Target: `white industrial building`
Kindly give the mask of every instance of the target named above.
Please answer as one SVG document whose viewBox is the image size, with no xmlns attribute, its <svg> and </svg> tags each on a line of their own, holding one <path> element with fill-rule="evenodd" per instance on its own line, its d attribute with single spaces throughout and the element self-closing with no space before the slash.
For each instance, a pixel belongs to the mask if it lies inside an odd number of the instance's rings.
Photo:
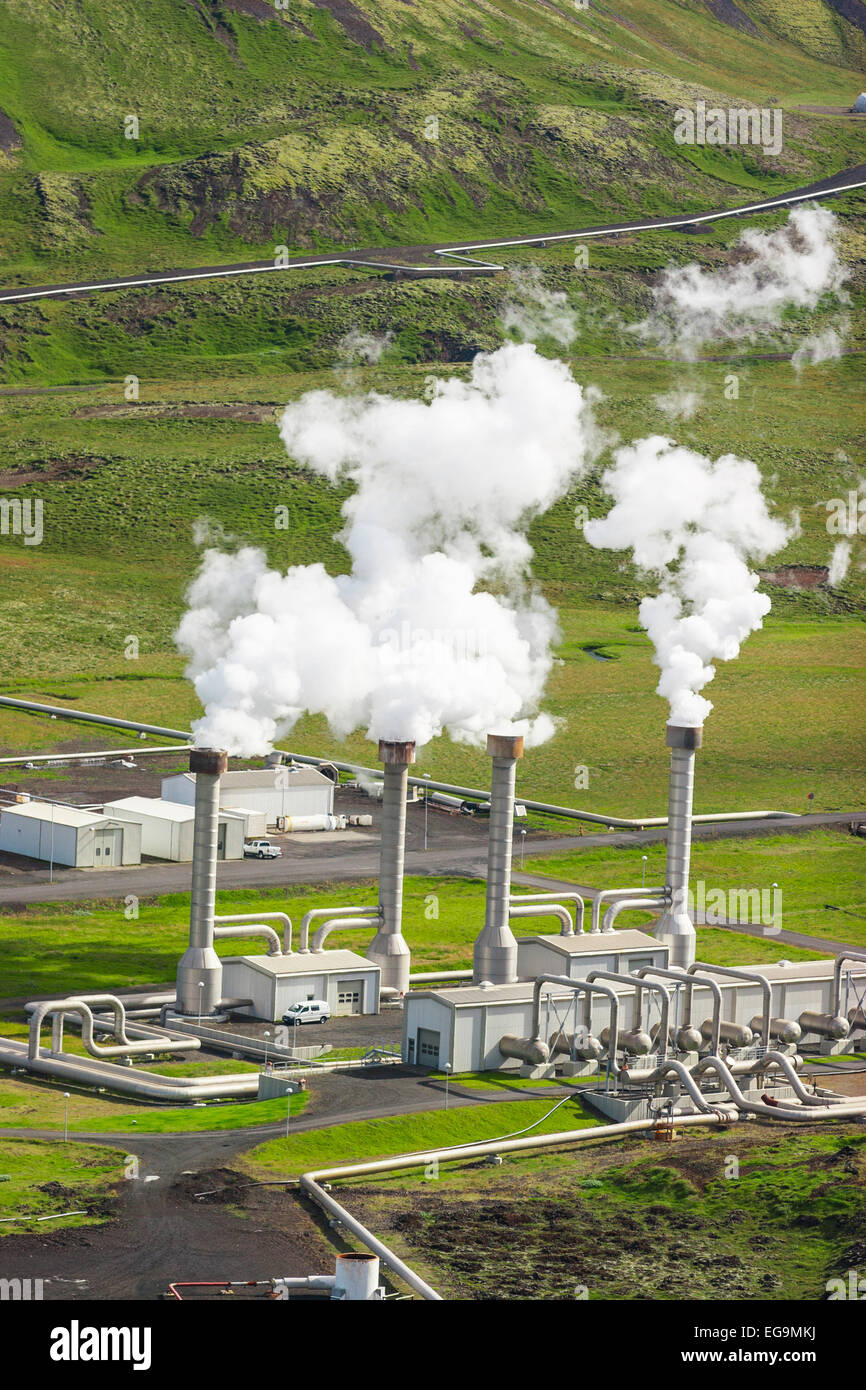
<svg viewBox="0 0 866 1390">
<path fill-rule="evenodd" d="M 252 1005 L 234 1010 L 261 1019 L 279 1021 L 290 1005 L 314 999 L 327 1002 L 334 1016 L 378 1013 L 381 971 L 379 966 L 347 949 L 338 949 L 325 952 L 270 956 L 261 955 L 223 958 L 223 990 L 227 997 L 252 999 Z"/>
<path fill-rule="evenodd" d="M 290 828 L 290 821 L 333 814 L 334 782 L 314 767 L 280 764 L 266 769 L 226 772 L 220 779 L 219 800 L 221 809 L 234 809 L 265 816 L 267 826 Z M 162 796 L 165 800 L 192 806 L 195 798 L 195 775 L 187 772 L 165 778 L 162 782 Z M 263 833 L 249 827 L 247 834 Z"/>
<path fill-rule="evenodd" d="M 141 826 L 123 821 L 109 813 L 100 814 L 67 806 L 28 802 L 5 807 L 0 814 L 0 850 L 60 865 L 78 868 L 108 868 L 141 863 Z"/>
<path fill-rule="evenodd" d="M 192 861 L 193 854 L 194 824 L 194 807 L 155 798 L 133 796 L 105 804 L 104 813 L 118 820 L 141 827 L 141 853 L 156 858 L 180 862 Z M 245 818 L 232 811 L 225 811 L 218 816 L 217 857 L 222 860 L 234 860 L 242 858 L 246 826 Z"/>
<path fill-rule="evenodd" d="M 498 1040 L 505 1035 L 527 1038 L 531 1033 L 534 979 L 494 988 L 486 985 L 413 991 L 404 1000 L 403 1058 L 409 1063 L 440 1070 L 449 1063 L 455 1073 L 506 1068 L 519 1065 L 502 1057 Z M 750 972 L 768 979 L 772 990 L 772 1016 L 796 1020 L 802 1012 L 833 1013 L 833 960 L 816 961 L 749 966 Z M 546 1039 L 560 1029 L 577 1032 L 581 1006 L 574 991 L 553 985 L 543 990 L 540 1033 Z M 719 974 L 713 976 L 722 993 L 722 1018 L 746 1020 L 761 1014 L 764 998 L 761 985 Z M 629 947 L 620 958 L 621 964 L 597 964 L 590 950 L 580 960 L 580 968 L 563 974 L 585 979 L 591 970 L 608 969 L 618 973 L 628 972 Z M 634 1022 L 634 985 L 607 982 L 620 998 L 619 1025 L 628 1029 Z M 696 1020 L 710 1019 L 714 1009 L 711 988 L 697 975 L 694 982 L 694 1007 Z M 608 1001 L 600 999 L 593 1002 L 593 1033 L 597 1034 L 610 1023 Z M 609 937 L 611 952 L 617 953 L 619 936 L 642 936 L 642 932 L 614 932 Z M 647 1000 L 651 1022 L 659 1021 L 657 1003 L 648 993 Z M 678 987 L 669 980 L 664 982 L 672 997 L 676 1022 Z M 854 971 L 861 990 L 866 979 L 866 972 Z M 593 934 L 585 934 L 574 939 L 593 944 Z M 596 947 L 606 945 L 603 934 L 594 936 Z"/>
</svg>

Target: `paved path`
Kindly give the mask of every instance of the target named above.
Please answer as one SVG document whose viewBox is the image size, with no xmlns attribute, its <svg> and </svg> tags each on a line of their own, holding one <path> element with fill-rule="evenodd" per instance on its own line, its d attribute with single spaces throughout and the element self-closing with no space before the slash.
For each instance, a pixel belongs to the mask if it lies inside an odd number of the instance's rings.
<svg viewBox="0 0 866 1390">
<path fill-rule="evenodd" d="M 10 874 L 0 886 L 0 906 L 72 900 L 117 901 L 131 894 L 141 897 L 189 891 L 190 864 L 150 864 L 102 872 L 55 868 L 52 883 L 45 869 Z M 324 849 L 293 844 L 290 852 L 275 860 L 220 861 L 217 873 L 218 890 L 375 879 L 380 869 L 378 840 L 367 846 L 354 841 L 349 847 L 332 842 Z M 693 840 L 803 833 L 816 828 L 845 825 L 853 819 L 866 818 L 865 812 L 847 812 L 773 820 L 751 820 L 693 825 Z M 486 872 L 486 836 L 465 844 L 451 842 L 445 849 L 416 850 L 406 847 L 406 873 L 412 875 L 483 877 Z M 550 837 L 531 841 L 528 853 L 535 857 L 595 848 L 630 847 L 664 842 L 667 833 L 664 826 L 647 830 Z M 516 867 L 514 881 L 519 884 L 524 877 Z"/>
<path fill-rule="evenodd" d="M 471 242 L 429 244 L 384 248 L 351 248 L 346 251 L 288 259 L 283 265 L 270 260 L 170 270 L 157 273 L 0 290 L 0 304 L 74 294 L 209 279 L 281 272 L 328 265 L 377 270 L 394 275 L 457 276 L 495 272 L 503 267 L 471 258 L 470 252 L 487 252 L 514 246 L 548 245 L 554 242 L 593 238 L 654 229 L 691 227 L 725 218 L 775 210 L 798 202 L 866 187 L 866 165 L 860 164 L 784 194 L 729 208 L 662 218 L 612 222 L 564 232 L 500 238 Z M 441 258 L 437 264 L 424 260 L 430 257 Z"/>
</svg>

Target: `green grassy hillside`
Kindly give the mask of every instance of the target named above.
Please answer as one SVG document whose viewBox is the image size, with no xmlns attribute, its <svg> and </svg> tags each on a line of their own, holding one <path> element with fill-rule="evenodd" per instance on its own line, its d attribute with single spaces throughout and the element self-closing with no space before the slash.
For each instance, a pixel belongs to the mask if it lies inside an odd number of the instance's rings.
<svg viewBox="0 0 866 1390">
<path fill-rule="evenodd" d="M 262 0 L 150 0 L 147 6 L 118 7 L 107 0 L 7 0 L 0 14 L 0 248 L 6 283 L 273 254 L 274 245 L 302 248 L 392 244 L 589 221 L 603 213 L 645 214 L 728 202 L 737 188 L 780 189 L 856 162 L 861 135 L 855 118 L 797 111 L 804 103 L 847 108 L 860 90 L 866 31 L 837 11 L 866 12 L 859 0 L 741 0 L 624 0 L 616 5 L 484 0 L 469 11 L 458 1 L 296 0 L 283 11 Z M 690 149 L 673 141 L 673 112 L 700 97 L 785 107 L 785 145 L 778 158 L 750 148 Z M 127 138 L 130 116 L 138 119 L 137 138 Z"/>
</svg>

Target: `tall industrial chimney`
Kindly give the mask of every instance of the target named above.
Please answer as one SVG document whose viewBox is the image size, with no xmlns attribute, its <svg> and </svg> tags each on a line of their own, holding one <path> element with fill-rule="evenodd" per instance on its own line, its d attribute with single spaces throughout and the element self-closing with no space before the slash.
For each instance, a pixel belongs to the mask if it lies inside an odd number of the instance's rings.
<svg viewBox="0 0 866 1390">
<path fill-rule="evenodd" d="M 669 946 L 671 966 L 686 968 L 695 961 L 696 937 L 694 925 L 689 915 L 688 906 L 695 751 L 702 745 L 702 728 L 678 726 L 668 723 L 666 741 L 671 750 L 670 761 L 666 883 L 671 899 L 654 931 L 654 937 Z"/>
<path fill-rule="evenodd" d="M 408 768 L 415 760 L 415 742 L 379 741 L 378 756 L 384 767 L 380 861 L 380 900 L 382 923 L 366 953 L 366 957 L 381 968 L 381 987 L 406 995 L 409 990 L 410 952 L 402 933 L 402 913 Z"/>
<path fill-rule="evenodd" d="M 222 966 L 213 944 L 219 814 L 219 778 L 227 770 L 227 753 L 214 749 L 193 749 L 190 753 L 189 771 L 195 775 L 195 808 L 191 892 L 189 945 L 180 960 L 177 973 L 177 1013 L 204 1017 L 217 1012 L 222 996 Z"/>
<path fill-rule="evenodd" d="M 484 926 L 474 945 L 473 982 L 488 981 L 495 984 L 513 983 L 517 978 L 517 944 L 509 925 L 509 911 L 516 770 L 517 760 L 523 756 L 523 737 L 488 735 L 487 752 L 493 759 L 491 788 L 485 918 Z"/>
</svg>

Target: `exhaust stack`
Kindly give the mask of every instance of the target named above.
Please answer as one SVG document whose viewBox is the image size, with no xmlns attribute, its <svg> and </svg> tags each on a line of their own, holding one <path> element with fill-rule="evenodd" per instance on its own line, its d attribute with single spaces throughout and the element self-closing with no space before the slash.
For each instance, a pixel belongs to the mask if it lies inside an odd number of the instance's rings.
<svg viewBox="0 0 866 1390">
<path fill-rule="evenodd" d="M 384 767 L 380 861 L 380 906 L 382 922 L 366 953 L 366 958 L 381 967 L 381 989 L 395 990 L 401 995 L 409 992 L 410 952 L 402 933 L 402 912 L 408 768 L 415 760 L 415 742 L 383 741 L 379 743 L 378 756 Z"/>
<path fill-rule="evenodd" d="M 488 735 L 486 752 L 493 759 L 491 787 L 485 920 L 484 926 L 474 945 L 473 982 L 511 983 L 517 980 L 517 945 L 509 923 L 513 827 L 517 760 L 523 756 L 523 737 Z"/>
<path fill-rule="evenodd" d="M 222 994 L 222 966 L 213 946 L 219 813 L 219 778 L 227 769 L 227 753 L 213 749 L 193 749 L 190 753 L 189 769 L 195 776 L 195 809 L 191 891 L 189 944 L 178 965 L 176 1006 L 178 1014 L 204 1017 L 218 1012 Z"/>
<path fill-rule="evenodd" d="M 702 745 L 702 728 L 678 726 L 668 723 L 665 741 L 671 750 L 670 763 L 666 880 L 670 901 L 654 931 L 654 937 L 668 945 L 670 967 L 685 969 L 695 961 L 696 937 L 694 925 L 689 915 L 688 906 L 695 751 Z"/>
</svg>

